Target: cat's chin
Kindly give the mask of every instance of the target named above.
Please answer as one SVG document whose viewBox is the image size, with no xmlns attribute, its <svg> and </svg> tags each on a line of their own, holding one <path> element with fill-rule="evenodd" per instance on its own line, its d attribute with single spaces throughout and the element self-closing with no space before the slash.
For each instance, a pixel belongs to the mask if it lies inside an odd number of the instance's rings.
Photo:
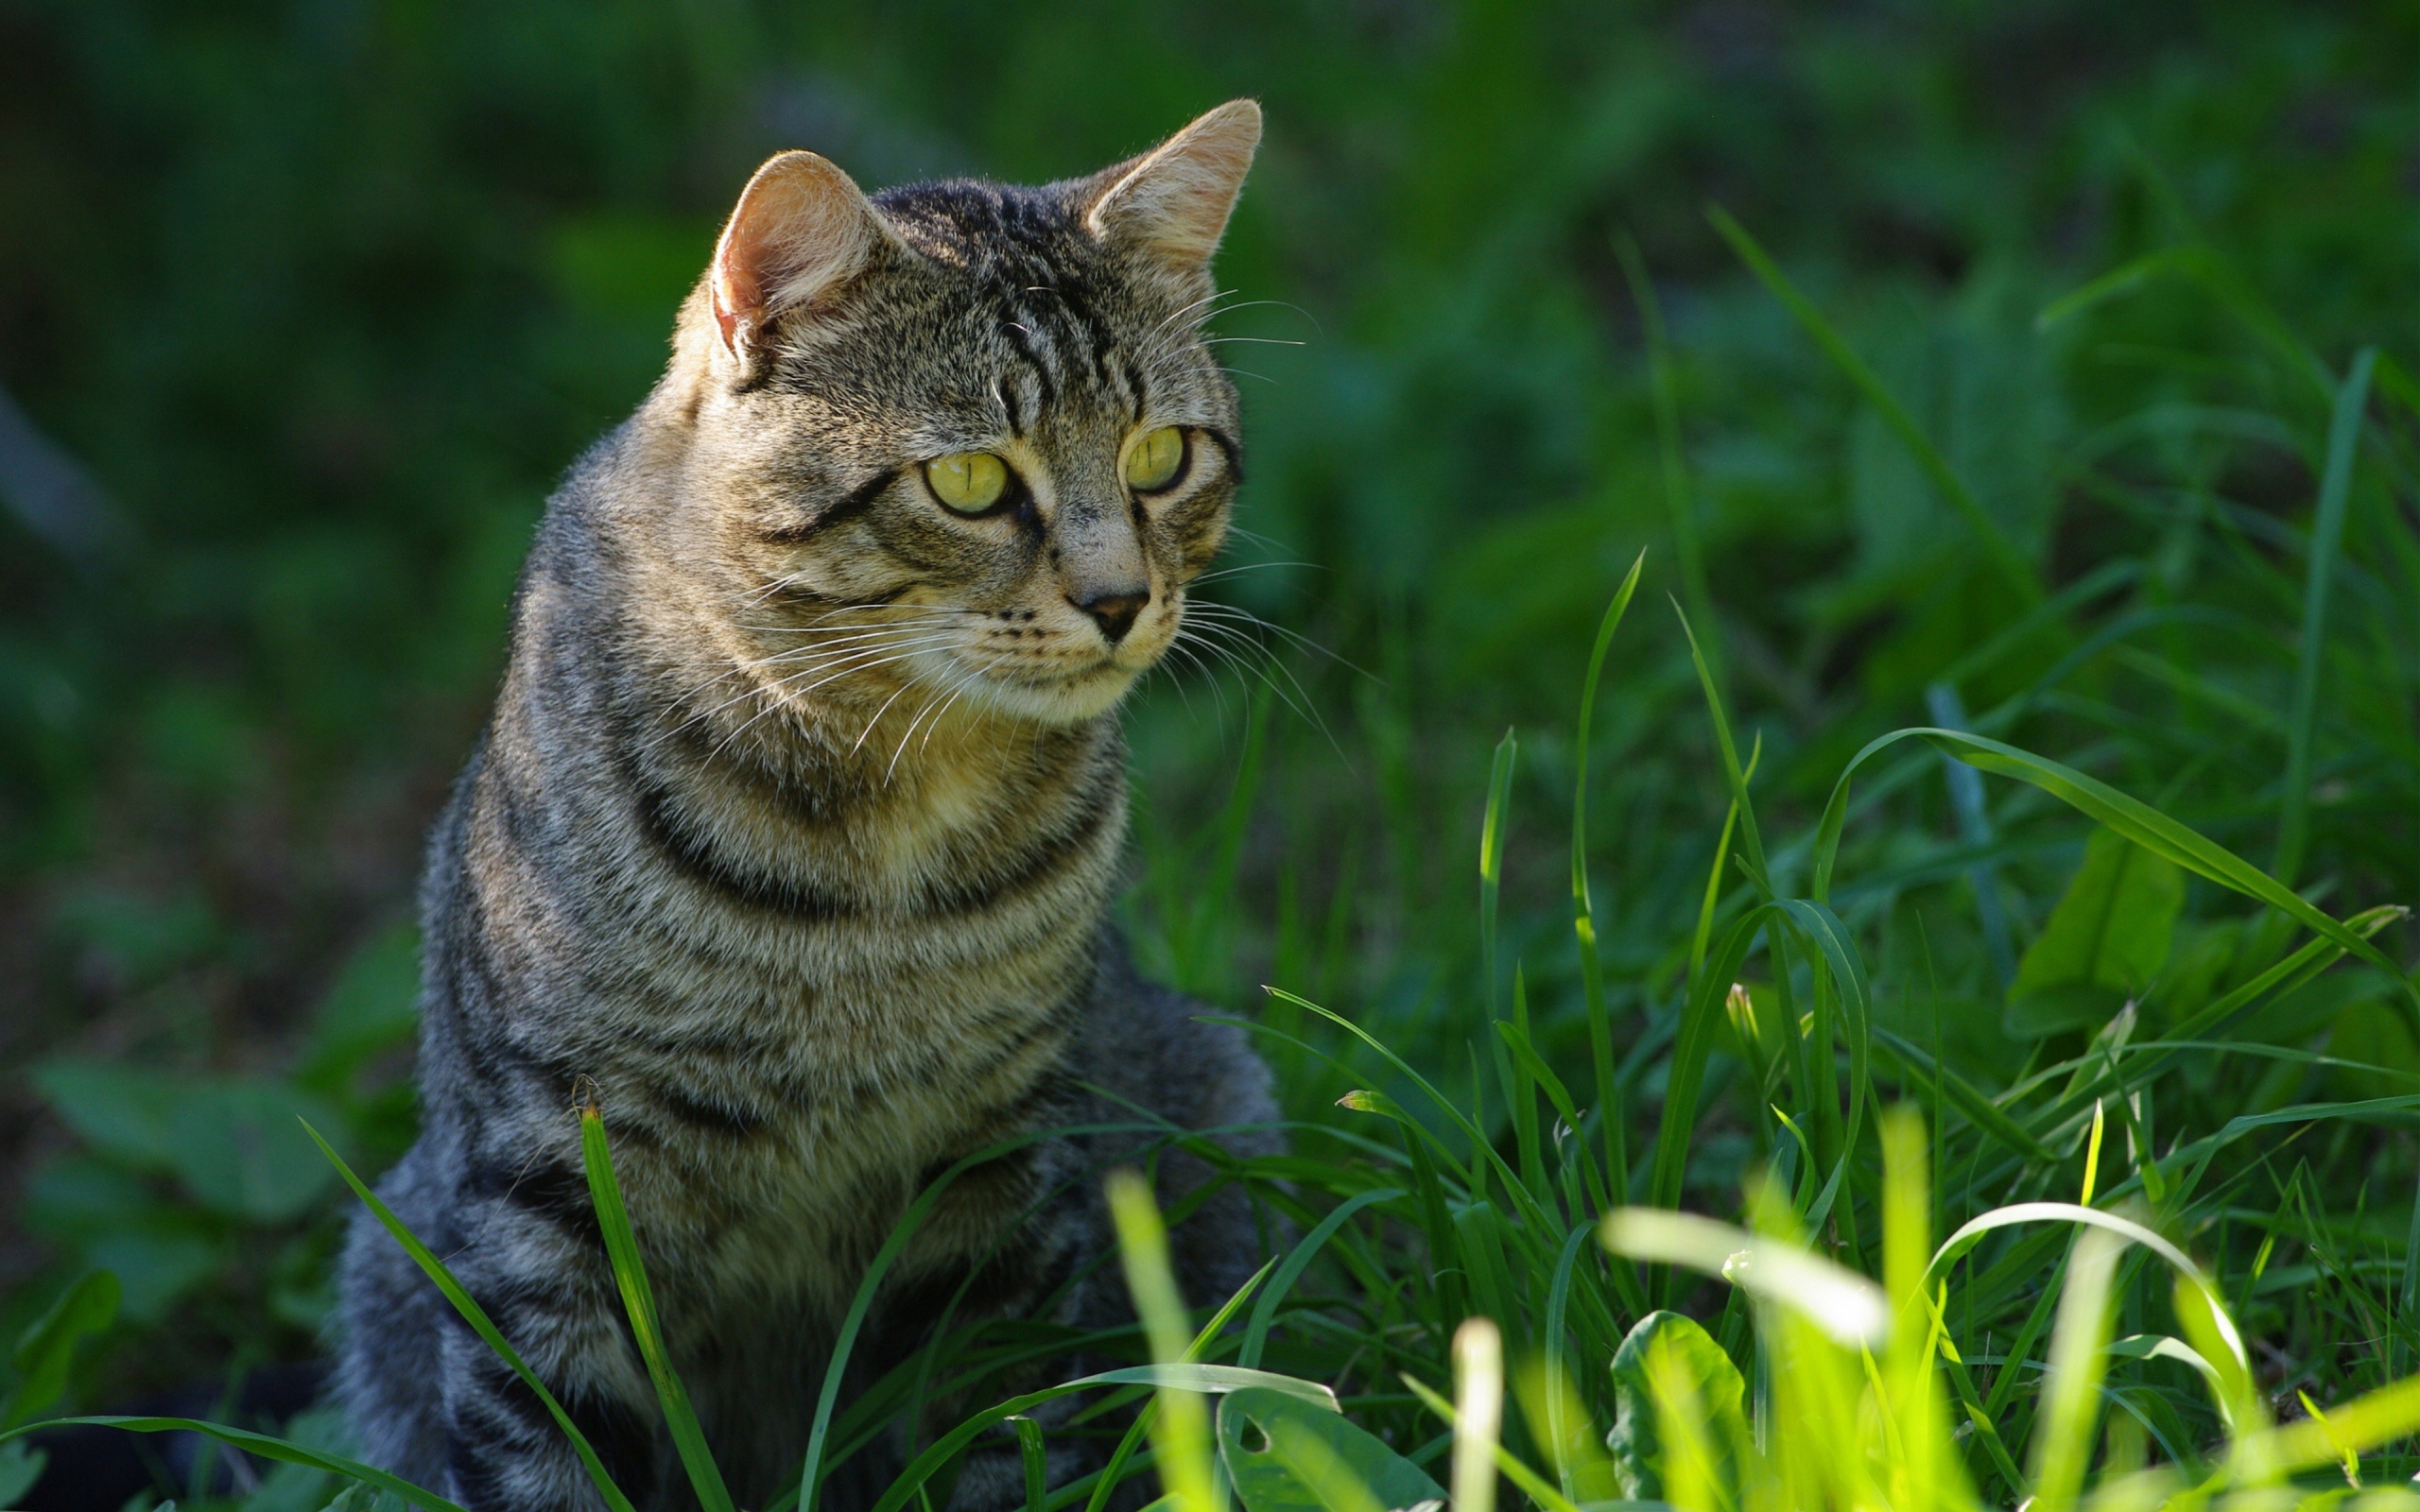
<svg viewBox="0 0 2420 1512">
<path fill-rule="evenodd" d="M 1064 727 L 1086 724 L 1111 712 L 1140 677 L 1141 669 L 1128 669 L 1106 662 L 1097 667 L 1066 677 L 1036 680 L 986 678 L 968 694 L 969 698 L 978 697 L 995 713 L 1030 723 Z"/>
</svg>

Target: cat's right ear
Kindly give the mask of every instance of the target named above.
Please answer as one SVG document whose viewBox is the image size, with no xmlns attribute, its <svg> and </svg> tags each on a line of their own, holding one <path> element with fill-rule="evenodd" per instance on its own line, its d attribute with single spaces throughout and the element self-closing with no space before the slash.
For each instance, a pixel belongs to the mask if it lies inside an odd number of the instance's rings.
<svg viewBox="0 0 2420 1512">
<path fill-rule="evenodd" d="M 808 307 L 864 270 L 890 233 L 867 198 L 845 173 L 819 154 L 792 149 L 773 156 L 752 176 L 718 240 L 708 282 L 712 311 L 727 352 L 749 376 L 760 366 L 762 342 L 778 318 Z"/>
</svg>

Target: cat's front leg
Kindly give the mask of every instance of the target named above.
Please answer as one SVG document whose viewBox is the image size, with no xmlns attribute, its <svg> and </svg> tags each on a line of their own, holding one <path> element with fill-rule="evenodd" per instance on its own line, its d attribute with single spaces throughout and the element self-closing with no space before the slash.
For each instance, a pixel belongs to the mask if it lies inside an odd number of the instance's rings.
<svg viewBox="0 0 2420 1512">
<path fill-rule="evenodd" d="M 452 1260 L 467 1289 L 585 1436 L 614 1483 L 637 1508 L 654 1506 L 663 1475 L 663 1446 L 654 1394 L 631 1342 L 604 1256 L 564 1255 L 562 1246 L 508 1222 L 490 1228 L 472 1250 Z M 570 1440 L 535 1391 L 458 1316 L 440 1346 L 441 1414 L 451 1496 L 473 1512 L 594 1512 L 605 1504 Z"/>
</svg>

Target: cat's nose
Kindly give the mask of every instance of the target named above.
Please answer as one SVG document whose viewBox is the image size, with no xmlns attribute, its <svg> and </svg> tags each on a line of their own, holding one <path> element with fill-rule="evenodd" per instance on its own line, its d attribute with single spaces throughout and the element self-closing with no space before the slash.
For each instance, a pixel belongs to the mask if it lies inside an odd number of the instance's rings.
<svg viewBox="0 0 2420 1512">
<path fill-rule="evenodd" d="M 1130 631 L 1140 611 L 1150 602 L 1150 593 L 1146 590 L 1138 592 L 1122 592 L 1099 593 L 1073 602 L 1096 622 L 1107 641 L 1114 648 Z"/>
</svg>

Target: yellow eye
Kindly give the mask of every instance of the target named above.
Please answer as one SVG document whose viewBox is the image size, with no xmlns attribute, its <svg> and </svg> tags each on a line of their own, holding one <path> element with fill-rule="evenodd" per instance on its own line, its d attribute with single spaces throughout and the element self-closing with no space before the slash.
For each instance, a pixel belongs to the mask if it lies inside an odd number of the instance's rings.
<svg viewBox="0 0 2420 1512">
<path fill-rule="evenodd" d="M 1186 443 L 1184 432 L 1178 427 L 1162 427 L 1147 434 L 1132 446 L 1125 464 L 1125 479 L 1130 486 L 1139 490 L 1149 491 L 1165 488 L 1174 480 L 1184 466 L 1186 454 Z"/>
<path fill-rule="evenodd" d="M 927 486 L 942 505 L 960 513 L 979 513 L 996 504 L 1008 490 L 1008 470 L 1002 458 L 990 453 L 958 453 L 935 458 L 923 464 Z"/>
</svg>

